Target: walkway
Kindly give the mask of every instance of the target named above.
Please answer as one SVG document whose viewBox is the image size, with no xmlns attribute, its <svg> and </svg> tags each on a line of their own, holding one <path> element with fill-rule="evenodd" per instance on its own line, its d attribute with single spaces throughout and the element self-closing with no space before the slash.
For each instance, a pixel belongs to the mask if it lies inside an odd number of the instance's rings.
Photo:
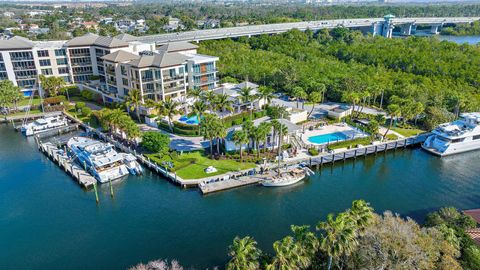
<svg viewBox="0 0 480 270">
<path fill-rule="evenodd" d="M 153 131 L 160 132 L 169 136 L 171 141 L 170 148 L 180 152 L 184 151 L 188 151 L 201 150 L 208 147 L 210 142 L 202 137 L 193 137 L 181 136 L 167 132 L 163 130 L 143 124 L 140 124 L 139 127 L 142 132 L 149 131 Z"/>
</svg>

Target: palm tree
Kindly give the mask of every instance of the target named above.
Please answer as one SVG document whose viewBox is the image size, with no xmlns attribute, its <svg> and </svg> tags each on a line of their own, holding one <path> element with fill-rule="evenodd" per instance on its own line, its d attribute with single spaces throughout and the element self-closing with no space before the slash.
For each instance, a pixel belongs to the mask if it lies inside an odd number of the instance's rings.
<svg viewBox="0 0 480 270">
<path fill-rule="evenodd" d="M 304 265 L 308 265 L 309 260 L 300 250 L 299 244 L 297 244 L 292 236 L 287 236 L 281 240 L 274 242 L 273 247 L 275 252 L 275 256 L 271 264 L 267 265 L 267 270 L 283 270 L 298 269 L 302 269 Z"/>
<path fill-rule="evenodd" d="M 257 98 L 264 101 L 264 103 L 270 103 L 271 101 L 274 97 L 274 92 L 272 88 L 265 86 L 260 86 L 258 89 Z"/>
<path fill-rule="evenodd" d="M 199 130 L 202 123 L 202 117 L 204 113 L 207 108 L 207 106 L 205 102 L 203 100 L 199 99 L 194 102 L 191 107 L 192 112 L 196 115 L 200 123 L 199 128 Z"/>
<path fill-rule="evenodd" d="M 106 118 L 105 118 L 108 124 L 111 128 L 111 132 L 115 133 L 117 132 L 117 128 L 119 128 L 122 122 L 122 118 L 126 115 L 124 111 L 120 109 L 112 109 L 114 110 L 109 110 L 105 113 L 107 113 Z"/>
<path fill-rule="evenodd" d="M 220 144 L 222 140 L 226 137 L 227 133 L 226 127 L 224 123 L 222 121 L 218 121 L 218 118 L 217 121 L 213 122 L 215 123 L 214 128 L 214 132 L 217 139 L 217 154 L 220 155 Z"/>
<path fill-rule="evenodd" d="M 253 238 L 248 236 L 243 238 L 239 238 L 238 236 L 233 240 L 233 244 L 229 246 L 228 254 L 231 258 L 226 267 L 227 270 L 252 270 L 259 269 L 259 259 L 261 255 L 261 251 L 257 247 L 257 242 Z"/>
<path fill-rule="evenodd" d="M 303 99 L 306 95 L 306 93 L 302 87 L 297 86 L 292 89 L 292 94 L 296 99 L 296 107 L 299 108 L 299 103 L 300 99 Z"/>
<path fill-rule="evenodd" d="M 208 92 L 204 92 L 202 96 L 204 101 L 208 104 L 208 107 L 211 113 L 214 111 L 217 97 L 215 93 L 212 91 L 206 91 Z"/>
<path fill-rule="evenodd" d="M 142 122 L 140 116 L 140 105 L 142 104 L 143 100 L 142 94 L 140 90 L 138 89 L 133 89 L 129 91 L 125 104 L 130 111 L 135 109 L 137 118 L 140 123 Z"/>
<path fill-rule="evenodd" d="M 272 148 L 271 150 L 273 154 L 273 152 L 276 144 L 277 136 L 277 130 L 279 129 L 280 123 L 278 120 L 275 119 L 271 121 L 271 124 L 273 128 L 272 144 Z"/>
<path fill-rule="evenodd" d="M 195 102 L 196 101 L 202 98 L 202 93 L 203 91 L 199 88 L 192 88 L 194 89 L 189 89 L 187 92 L 187 96 L 194 98 Z"/>
<path fill-rule="evenodd" d="M 232 108 L 233 102 L 227 94 L 221 94 L 216 96 L 215 105 L 215 107 L 223 113 L 224 112 L 228 110 L 229 111 L 233 111 L 233 106 Z"/>
<path fill-rule="evenodd" d="M 388 127 L 384 135 L 383 136 L 383 140 L 385 139 L 392 126 L 394 119 L 400 115 L 401 111 L 400 106 L 396 104 L 391 104 L 387 106 L 387 113 L 390 117 L 390 122 Z"/>
<path fill-rule="evenodd" d="M 288 135 L 288 129 L 286 125 L 280 123 L 278 127 L 277 132 L 279 137 L 278 152 L 278 174 L 280 174 L 280 160 L 281 160 L 280 156 L 282 149 L 283 138 L 287 133 Z"/>
<path fill-rule="evenodd" d="M 248 120 L 242 124 L 242 131 L 243 129 L 246 133 L 249 140 L 247 147 L 247 152 L 250 148 L 250 140 L 254 127 L 253 123 L 251 119 Z"/>
<path fill-rule="evenodd" d="M 356 233 L 356 229 L 353 221 L 347 213 L 341 213 L 335 219 L 333 214 L 329 214 L 326 221 L 318 223 L 317 230 L 322 230 L 322 236 L 320 240 L 320 249 L 327 254 L 329 258 L 328 263 L 328 270 L 331 270 L 332 260 L 344 255 L 349 255 L 357 244 Z"/>
<path fill-rule="evenodd" d="M 234 131 L 232 138 L 233 142 L 240 147 L 240 159 L 242 162 L 243 158 L 243 153 L 242 148 L 243 150 L 243 145 L 247 144 L 249 141 L 248 135 L 247 135 L 246 131 L 242 130 L 236 130 L 238 131 Z"/>
<path fill-rule="evenodd" d="M 313 112 L 315 108 L 315 104 L 320 103 L 322 101 L 322 97 L 321 93 L 317 91 L 312 91 L 308 96 L 308 101 L 311 102 L 312 102 L 312 108 L 307 117 L 308 118 L 310 117 Z"/>
<path fill-rule="evenodd" d="M 260 151 L 260 149 L 259 144 L 260 140 L 264 138 L 264 134 L 260 133 L 263 132 L 259 130 L 259 127 L 253 127 L 250 131 L 250 137 L 252 140 L 254 151 L 255 149 L 257 153 L 257 157 L 259 157 Z"/>
<path fill-rule="evenodd" d="M 352 202 L 352 205 L 348 212 L 353 221 L 356 225 L 357 229 L 361 232 L 363 232 L 366 228 L 372 221 L 374 216 L 373 212 L 373 208 L 368 203 L 363 200 L 356 200 Z"/>
<path fill-rule="evenodd" d="M 208 139 L 210 142 L 209 147 L 210 145 L 210 155 L 212 159 L 213 157 L 213 141 L 216 136 L 215 130 L 216 120 L 213 115 L 208 115 L 202 120 L 201 129 L 201 134 L 203 135 L 204 139 Z"/>
<path fill-rule="evenodd" d="M 351 117 L 354 116 L 355 112 L 356 104 L 358 104 L 360 100 L 360 96 L 358 92 L 350 91 L 348 92 L 344 92 L 342 96 L 342 101 L 347 103 L 352 104 L 352 110 Z"/>
<path fill-rule="evenodd" d="M 170 99 L 163 102 L 163 110 L 165 115 L 167 116 L 170 128 L 173 133 L 173 129 L 172 120 L 173 116 L 179 113 L 178 110 L 179 103 Z"/>
<path fill-rule="evenodd" d="M 252 92 L 252 88 L 250 87 L 245 87 L 240 90 L 240 99 L 243 104 L 244 104 L 248 103 L 251 116 L 252 119 L 253 108 L 253 105 L 254 97 L 251 92 Z"/>
<path fill-rule="evenodd" d="M 263 122 L 261 123 L 260 123 L 257 129 L 257 132 L 259 136 L 263 142 L 263 146 L 265 152 L 266 151 L 267 139 L 267 138 L 270 133 L 272 128 L 270 123 L 268 122 Z M 259 150 L 260 152 L 260 149 Z"/>
<path fill-rule="evenodd" d="M 306 225 L 300 226 L 291 225 L 291 229 L 293 233 L 295 241 L 298 245 L 300 254 L 305 258 L 305 264 L 301 268 L 308 268 L 310 265 L 318 250 L 319 246 L 319 242 L 315 234 L 310 231 L 310 226 Z"/>
</svg>

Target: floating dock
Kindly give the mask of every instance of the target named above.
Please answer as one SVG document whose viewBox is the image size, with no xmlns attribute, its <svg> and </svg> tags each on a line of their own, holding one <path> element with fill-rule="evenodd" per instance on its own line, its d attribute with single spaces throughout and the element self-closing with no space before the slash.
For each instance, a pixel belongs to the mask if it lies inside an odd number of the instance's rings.
<svg viewBox="0 0 480 270">
<path fill-rule="evenodd" d="M 40 140 L 36 138 L 39 149 L 42 152 L 59 166 L 64 169 L 66 173 L 70 174 L 82 187 L 88 189 L 94 186 L 97 182 L 95 178 L 78 165 L 71 161 L 67 156 L 63 155 L 61 150 L 52 143 L 48 142 L 45 143 L 41 143 Z"/>
</svg>

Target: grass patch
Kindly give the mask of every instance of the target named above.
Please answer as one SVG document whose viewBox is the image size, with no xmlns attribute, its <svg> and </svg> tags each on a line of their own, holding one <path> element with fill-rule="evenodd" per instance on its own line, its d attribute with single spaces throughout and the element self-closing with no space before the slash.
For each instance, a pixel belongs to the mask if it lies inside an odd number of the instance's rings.
<svg viewBox="0 0 480 270">
<path fill-rule="evenodd" d="M 160 165 L 165 161 L 168 162 L 173 162 L 174 168 L 169 170 L 177 173 L 177 175 L 186 180 L 203 178 L 246 169 L 254 168 L 256 165 L 253 163 L 243 163 L 233 160 L 213 160 L 205 156 L 200 152 L 194 152 L 186 153 L 176 156 L 174 160 L 169 156 L 166 156 L 161 158 L 156 154 L 146 154 L 150 159 Z M 215 167 L 218 171 L 214 173 L 207 174 L 204 170 L 210 166 Z"/>
<path fill-rule="evenodd" d="M 412 129 L 407 128 L 393 127 L 390 129 L 392 130 L 402 135 L 402 136 L 409 137 L 417 135 L 421 133 L 426 132 L 424 130 L 412 128 Z"/>
<path fill-rule="evenodd" d="M 358 144 L 365 145 L 371 144 L 372 140 L 372 138 L 370 137 L 363 137 L 365 138 L 360 138 L 352 140 L 344 141 L 339 142 L 330 144 L 328 147 L 328 148 L 334 150 L 332 149 L 349 148 L 356 147 Z"/>
<path fill-rule="evenodd" d="M 23 99 L 18 102 L 17 101 L 17 106 L 26 106 L 30 104 L 30 98 L 27 98 Z M 41 99 L 38 97 L 33 97 L 31 105 L 33 106 L 37 106 L 41 104 Z M 13 106 L 13 104 L 10 104 L 10 106 Z"/>
<path fill-rule="evenodd" d="M 27 113 L 23 111 L 19 111 L 14 113 L 8 114 L 7 113 L 7 117 L 18 116 L 24 115 Z M 42 111 L 38 109 L 34 109 L 36 110 L 30 110 L 30 113 L 28 114 L 37 114 L 42 113 Z"/>
</svg>

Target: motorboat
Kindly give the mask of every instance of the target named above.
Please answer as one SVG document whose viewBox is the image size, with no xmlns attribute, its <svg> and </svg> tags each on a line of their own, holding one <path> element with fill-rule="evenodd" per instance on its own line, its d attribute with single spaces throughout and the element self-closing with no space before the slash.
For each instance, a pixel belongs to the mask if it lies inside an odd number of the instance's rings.
<svg viewBox="0 0 480 270">
<path fill-rule="evenodd" d="M 50 131 L 61 127 L 65 127 L 68 126 L 68 121 L 65 117 L 61 116 L 50 116 L 48 117 L 43 117 L 35 120 L 34 122 L 28 123 L 23 124 L 21 128 L 22 133 L 26 136 L 30 136 Z"/>
<path fill-rule="evenodd" d="M 422 148 L 431 153 L 440 156 L 444 156 L 480 149 L 480 112 L 473 112 L 471 113 L 463 113 L 459 119 L 449 123 L 442 124 L 432 131 L 432 135 L 430 135 L 422 145 Z"/>
<path fill-rule="evenodd" d="M 112 144 L 103 142 L 86 137 L 73 137 L 67 141 L 67 146 L 69 150 L 70 158 L 75 159 L 81 166 L 101 183 L 105 183 L 111 181 L 124 177 L 130 174 L 137 175 L 143 172 L 135 157 L 132 154 L 118 153 Z"/>
</svg>

